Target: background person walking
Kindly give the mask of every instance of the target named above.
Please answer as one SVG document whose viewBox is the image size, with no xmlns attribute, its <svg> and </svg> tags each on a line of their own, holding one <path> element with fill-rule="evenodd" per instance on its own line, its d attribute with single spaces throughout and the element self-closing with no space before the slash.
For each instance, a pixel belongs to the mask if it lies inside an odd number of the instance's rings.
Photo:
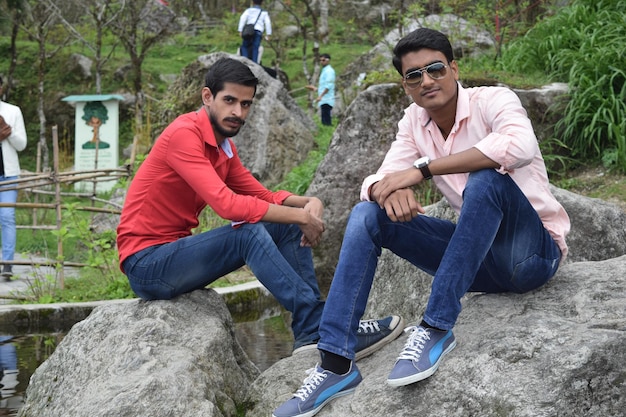
<svg viewBox="0 0 626 417">
<path fill-rule="evenodd" d="M 266 34 L 266 40 L 269 40 L 272 33 L 271 22 L 268 11 L 261 9 L 262 0 L 252 0 L 253 5 L 242 13 L 239 21 L 238 30 L 242 39 L 242 43 L 240 50 L 240 55 L 248 58 L 256 63 L 260 64 L 259 51 L 264 31 Z M 249 24 L 254 25 L 254 34 L 251 36 L 244 36 L 244 27 Z"/>
<path fill-rule="evenodd" d="M 320 62 L 322 66 L 322 70 L 320 74 L 319 83 L 318 88 L 317 86 L 318 95 L 315 100 L 320 108 L 322 124 L 328 126 L 332 125 L 331 113 L 335 103 L 335 80 L 336 76 L 335 71 L 330 64 L 331 58 L 329 54 L 320 54 Z M 316 87 L 312 85 L 309 85 L 305 87 L 311 91 L 315 91 Z"/>
</svg>

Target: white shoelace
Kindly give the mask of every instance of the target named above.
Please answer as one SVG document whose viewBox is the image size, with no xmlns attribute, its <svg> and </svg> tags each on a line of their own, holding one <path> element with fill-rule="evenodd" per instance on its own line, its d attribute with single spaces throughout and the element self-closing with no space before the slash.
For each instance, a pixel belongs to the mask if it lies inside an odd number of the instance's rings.
<svg viewBox="0 0 626 417">
<path fill-rule="evenodd" d="M 305 401 L 308 397 L 324 380 L 329 374 L 317 371 L 318 367 L 316 364 L 315 368 L 308 369 L 306 372 L 308 375 L 305 379 L 302 386 L 298 390 L 293 396 Z"/>
<path fill-rule="evenodd" d="M 359 323 L 359 327 L 358 331 L 363 333 L 376 332 L 380 331 L 380 328 L 377 320 L 368 320 L 364 321 L 360 321 Z"/>
<path fill-rule="evenodd" d="M 405 333 L 410 331 L 412 332 L 409 336 L 407 341 L 403 349 L 398 358 L 400 360 L 404 359 L 415 360 L 415 361 L 419 360 L 421 354 L 424 348 L 424 344 L 430 339 L 430 334 L 422 327 L 414 326 L 410 326 L 404 329 Z"/>
</svg>

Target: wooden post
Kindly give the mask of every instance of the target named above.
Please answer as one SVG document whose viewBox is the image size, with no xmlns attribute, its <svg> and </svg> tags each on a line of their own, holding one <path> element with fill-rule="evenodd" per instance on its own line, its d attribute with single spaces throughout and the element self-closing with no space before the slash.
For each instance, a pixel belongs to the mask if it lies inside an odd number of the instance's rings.
<svg viewBox="0 0 626 417">
<path fill-rule="evenodd" d="M 52 127 L 53 151 L 53 176 L 55 184 L 55 195 L 56 217 L 57 243 L 57 272 L 59 288 L 64 290 L 64 271 L 63 248 L 63 238 L 60 232 L 62 225 L 62 212 L 61 185 L 58 177 L 59 171 L 59 155 L 58 132 L 57 124 Z M 60 269 L 59 264 L 58 260 L 60 260 Z"/>
</svg>

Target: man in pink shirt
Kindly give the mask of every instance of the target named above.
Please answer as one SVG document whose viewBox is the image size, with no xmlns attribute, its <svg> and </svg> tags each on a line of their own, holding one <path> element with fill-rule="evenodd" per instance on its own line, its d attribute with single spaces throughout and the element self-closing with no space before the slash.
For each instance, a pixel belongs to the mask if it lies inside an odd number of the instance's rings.
<svg viewBox="0 0 626 417">
<path fill-rule="evenodd" d="M 258 279 L 292 315 L 292 328 L 295 340 L 294 350 L 313 348 L 319 337 L 318 328 L 323 306 L 314 270 L 311 248 L 319 243 L 324 231 L 323 206 L 319 198 L 294 195 L 286 191 L 273 192 L 262 186 L 242 164 L 231 137 L 239 132 L 250 110 L 256 91 L 258 80 L 246 65 L 236 59 L 224 58 L 214 63 L 207 72 L 201 93 L 202 107 L 197 111 L 179 116 L 162 133 L 132 180 L 121 215 L 117 240 L 121 269 L 127 276 L 134 292 L 144 300 L 166 300 L 203 287 L 246 264 Z M 364 356 L 401 334 L 401 320 L 397 315 L 382 319 L 360 322 L 358 351 Z M 221 217 L 231 221 L 231 225 L 197 233 L 191 233 L 199 225 L 198 216 L 207 205 Z"/>
<path fill-rule="evenodd" d="M 434 277 L 430 297 L 420 324 L 405 329 L 410 335 L 387 380 L 391 386 L 403 386 L 423 380 L 435 372 L 442 358 L 457 345 L 452 330 L 461 311 L 461 298 L 468 292 L 526 292 L 542 286 L 554 275 L 567 252 L 565 239 L 570 226 L 568 215 L 550 192 L 546 170 L 531 123 L 517 96 L 509 89 L 498 87 L 463 88 L 458 82 L 459 72 L 449 40 L 439 31 L 421 28 L 402 38 L 394 48 L 393 64 L 401 76 L 405 92 L 415 101 L 405 111 L 396 138 L 377 173 L 366 178 L 363 184 L 360 202 L 352 211 L 345 233 L 339 260 L 321 320 L 319 348 L 323 360 L 297 393 L 274 412 L 275 417 L 314 416 L 330 399 L 352 392 L 362 379 L 353 361 L 358 321 L 365 309 L 381 249 L 387 248 Z M 426 216 L 411 187 L 432 179 L 459 216 L 457 223 Z M 316 393 L 305 397 L 304 392 Z"/>
</svg>

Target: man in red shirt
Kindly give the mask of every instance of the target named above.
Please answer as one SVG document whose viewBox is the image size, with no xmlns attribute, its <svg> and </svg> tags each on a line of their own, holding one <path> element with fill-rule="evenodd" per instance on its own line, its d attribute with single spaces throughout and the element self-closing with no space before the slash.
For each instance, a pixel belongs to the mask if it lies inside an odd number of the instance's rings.
<svg viewBox="0 0 626 417">
<path fill-rule="evenodd" d="M 247 264 L 256 277 L 292 315 L 292 328 L 295 339 L 294 349 L 315 348 L 319 338 L 318 327 L 324 305 L 314 271 L 311 248 L 320 242 L 324 229 L 322 202 L 317 197 L 298 196 L 286 191 L 272 192 L 259 183 L 241 163 L 231 137 L 237 134 L 244 123 L 253 102 L 258 80 L 246 65 L 236 59 L 224 58 L 219 60 L 208 70 L 201 93 L 202 106 L 199 110 L 179 116 L 162 133 L 136 174 L 129 188 L 119 225 L 117 241 L 121 268 L 128 278 L 133 291 L 144 300 L 169 299 L 206 286 L 217 279 Z M 357 350 L 369 353 L 396 337 L 402 331 L 402 318 L 391 316 L 384 319 L 363 322 Z M 198 226 L 198 216 L 207 205 L 232 224 L 193 235 L 192 230 Z"/>
</svg>

